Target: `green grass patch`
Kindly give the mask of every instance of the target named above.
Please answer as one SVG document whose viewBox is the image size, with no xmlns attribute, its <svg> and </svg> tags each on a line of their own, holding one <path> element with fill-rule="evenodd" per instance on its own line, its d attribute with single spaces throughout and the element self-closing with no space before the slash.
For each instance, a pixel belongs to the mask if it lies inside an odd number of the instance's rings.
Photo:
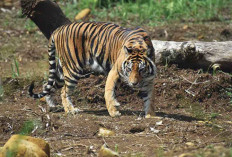
<svg viewBox="0 0 232 157">
<path fill-rule="evenodd" d="M 21 130 L 20 130 L 19 134 L 24 135 L 29 135 L 33 130 L 35 125 L 35 121 L 33 121 L 29 120 L 31 121 L 26 121 L 23 125 Z"/>
<path fill-rule="evenodd" d="M 35 23 L 28 19 L 29 20 L 26 20 L 24 27 L 27 31 L 31 32 L 36 29 L 37 29 L 37 25 L 36 27 Z"/>
<path fill-rule="evenodd" d="M 15 56 L 13 62 L 11 65 L 12 78 L 18 78 L 20 74 L 19 71 L 19 64 L 17 60 L 16 61 Z"/>
<path fill-rule="evenodd" d="M 221 146 L 207 145 L 209 146 L 207 146 L 203 149 L 197 150 L 196 154 L 195 152 L 193 156 L 200 157 L 223 157 L 221 156 L 228 157 L 232 157 L 232 148 L 228 148 Z"/>
<path fill-rule="evenodd" d="M 13 44 L 5 44 L 7 45 L 3 45 L 1 48 L 0 53 L 0 61 L 5 61 L 3 60 L 8 59 L 13 56 L 16 50 L 16 48 L 17 47 L 13 46 Z"/>
<path fill-rule="evenodd" d="M 192 117 L 208 121 L 210 121 L 214 122 L 214 120 L 215 120 L 221 115 L 215 111 L 207 112 L 204 108 L 204 106 L 200 103 L 196 102 L 192 102 L 190 99 L 185 98 L 181 98 L 178 100 L 180 105 L 179 107 L 182 108 L 184 108 L 186 111 L 190 113 Z"/>
<path fill-rule="evenodd" d="M 143 25 L 152 26 L 166 22 L 169 22 L 174 20 L 185 21 L 194 21 L 217 20 L 223 20 L 225 14 L 230 16 L 232 12 L 229 6 L 232 6 L 232 1 L 224 0 L 172 0 L 174 1 L 166 0 L 159 1 L 149 0 L 117 0 L 119 1 L 111 0 L 84 0 L 86 1 L 78 0 L 73 0 L 71 1 L 59 1 L 62 9 L 65 13 L 70 19 L 74 19 L 74 16 L 83 9 L 90 8 L 92 16 L 91 15 L 90 21 L 104 21 L 117 22 L 121 23 L 125 25 Z"/>
</svg>

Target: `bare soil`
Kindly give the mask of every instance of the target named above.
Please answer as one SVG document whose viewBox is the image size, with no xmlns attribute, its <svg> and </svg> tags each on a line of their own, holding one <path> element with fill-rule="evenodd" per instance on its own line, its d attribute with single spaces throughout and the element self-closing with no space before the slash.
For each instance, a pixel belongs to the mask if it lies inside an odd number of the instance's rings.
<svg viewBox="0 0 232 157">
<path fill-rule="evenodd" d="M 27 21 L 18 14 L 18 8 L 9 12 L 0 12 L 0 86 L 3 93 L 0 97 L 0 146 L 3 146 L 6 141 L 14 134 L 21 133 L 45 139 L 50 144 L 52 156 L 96 156 L 99 149 L 105 143 L 113 150 L 117 149 L 121 156 L 178 156 L 181 154 L 188 156 L 220 156 L 226 156 L 231 157 L 232 153 L 232 107 L 230 94 L 232 91 L 232 81 L 231 74 L 225 73 L 219 70 L 214 74 L 210 71 L 203 71 L 200 69 L 181 69 L 174 65 L 157 65 L 158 71 L 158 75 L 155 81 L 155 89 L 154 94 L 155 100 L 156 116 L 149 119 L 145 119 L 142 112 L 143 108 L 142 102 L 137 95 L 139 93 L 122 84 L 119 86 L 116 93 L 118 101 L 122 104 L 119 108 L 123 116 L 116 118 L 111 118 L 106 109 L 104 99 L 104 89 L 106 76 L 96 76 L 92 75 L 88 78 L 80 80 L 73 96 L 75 106 L 84 111 L 76 115 L 67 115 L 62 111 L 52 112 L 48 112 L 46 104 L 43 100 L 38 101 L 34 100 L 28 96 L 27 92 L 29 84 L 34 80 L 36 81 L 36 92 L 41 91 L 43 82 L 46 81 L 48 70 L 46 39 L 37 29 L 28 30 L 23 24 Z M 199 24 L 194 23 L 188 24 L 184 23 L 176 24 L 153 28 L 147 28 L 154 39 L 183 41 L 184 40 L 223 41 L 232 39 L 232 26 L 226 22 L 208 22 Z M 98 131 L 101 126 L 115 132 L 115 136 L 105 137 L 98 137 Z M 19 65 L 19 76 L 13 76 L 16 72 L 12 68 L 15 64 L 13 57 L 16 59 Z M 60 91 L 55 92 L 58 103 L 60 103 L 59 95 Z"/>
</svg>

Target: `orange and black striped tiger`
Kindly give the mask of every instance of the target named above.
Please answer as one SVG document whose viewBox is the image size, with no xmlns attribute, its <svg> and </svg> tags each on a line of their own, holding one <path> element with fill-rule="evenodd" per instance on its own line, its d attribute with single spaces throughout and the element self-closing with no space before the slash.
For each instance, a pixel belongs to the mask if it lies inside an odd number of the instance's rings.
<svg viewBox="0 0 232 157">
<path fill-rule="evenodd" d="M 116 107 L 120 105 L 115 98 L 114 89 L 118 80 L 122 80 L 130 86 L 140 90 L 144 103 L 145 115 L 153 114 L 154 110 L 151 104 L 152 95 L 154 84 L 153 84 L 156 73 L 156 67 L 154 63 L 155 53 L 149 36 L 141 27 L 133 30 L 127 29 L 111 23 L 89 22 L 81 22 L 79 23 L 74 23 L 62 26 L 55 30 L 51 36 L 49 42 L 49 48 L 48 52 L 49 56 L 49 63 L 50 65 L 48 82 L 45 87 L 42 93 L 36 94 L 33 93 L 34 84 L 33 86 L 33 82 L 29 89 L 30 96 L 34 98 L 40 98 L 46 96 L 46 100 L 51 108 L 55 105 L 50 94 L 51 88 L 58 88 L 62 87 L 61 96 L 65 112 L 77 113 L 79 110 L 74 107 L 70 98 L 70 95 L 73 89 L 76 85 L 79 79 L 84 78 L 89 76 L 90 72 L 100 72 L 108 75 L 105 87 L 105 98 L 106 106 L 111 117 L 113 117 L 121 115 Z M 58 56 L 58 62 L 56 65 L 55 52 Z"/>
</svg>

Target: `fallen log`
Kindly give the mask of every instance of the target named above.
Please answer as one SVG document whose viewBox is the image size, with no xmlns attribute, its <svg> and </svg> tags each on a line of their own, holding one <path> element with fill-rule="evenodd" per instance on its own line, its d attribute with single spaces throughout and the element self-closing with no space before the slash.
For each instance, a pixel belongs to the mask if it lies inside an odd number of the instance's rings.
<svg viewBox="0 0 232 157">
<path fill-rule="evenodd" d="M 220 66 L 219 68 L 225 71 L 231 72 L 232 70 L 232 41 L 220 42 L 208 42 L 192 41 L 182 42 L 166 41 L 152 40 L 153 45 L 155 49 L 156 57 L 156 63 L 171 64 L 177 64 L 182 67 L 191 68 L 198 68 L 207 69 L 211 68 L 214 64 L 218 64 Z"/>
<path fill-rule="evenodd" d="M 210 68 L 214 64 L 219 64 L 222 71 L 232 72 L 232 41 L 222 42 L 211 42 L 189 41 L 185 42 L 163 41 L 153 40 L 153 45 L 155 49 L 156 57 L 156 63 L 173 64 L 177 64 L 182 67 L 189 68 L 201 68 L 206 70 Z M 48 40 L 53 31 L 60 26 L 71 22 L 64 14 L 60 8 L 57 4 L 49 0 L 21 0 L 21 5 L 23 14 L 27 15 L 39 28 Z"/>
</svg>

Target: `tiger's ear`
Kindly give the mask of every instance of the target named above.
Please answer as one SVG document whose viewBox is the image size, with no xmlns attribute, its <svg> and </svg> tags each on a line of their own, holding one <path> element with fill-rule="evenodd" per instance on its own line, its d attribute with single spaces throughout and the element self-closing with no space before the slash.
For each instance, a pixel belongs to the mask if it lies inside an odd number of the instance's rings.
<svg viewBox="0 0 232 157">
<path fill-rule="evenodd" d="M 124 46 L 124 50 L 126 54 L 128 54 L 132 53 L 132 49 L 127 48 L 129 47 Z"/>
</svg>

